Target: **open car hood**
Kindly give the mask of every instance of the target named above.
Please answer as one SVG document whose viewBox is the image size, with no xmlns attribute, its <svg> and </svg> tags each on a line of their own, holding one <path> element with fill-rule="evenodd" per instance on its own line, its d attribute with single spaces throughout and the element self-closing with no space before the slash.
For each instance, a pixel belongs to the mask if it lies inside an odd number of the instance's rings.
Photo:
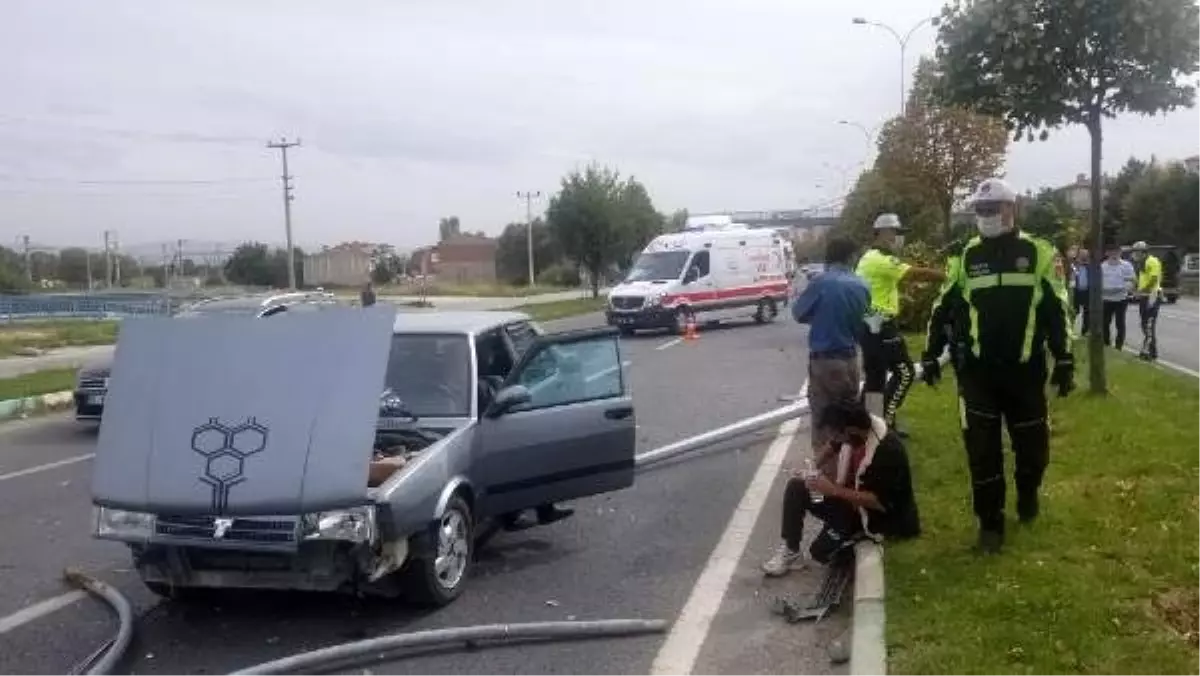
<svg viewBox="0 0 1200 676">
<path fill-rule="evenodd" d="M 281 315 L 267 322 L 243 317 L 210 317 L 182 323 L 168 318 L 126 320 L 118 344 L 94 463 L 93 500 L 100 505 L 154 513 L 238 515 L 305 513 L 362 504 L 367 500 L 367 475 L 395 314 L 386 308 L 347 309 Z"/>
</svg>

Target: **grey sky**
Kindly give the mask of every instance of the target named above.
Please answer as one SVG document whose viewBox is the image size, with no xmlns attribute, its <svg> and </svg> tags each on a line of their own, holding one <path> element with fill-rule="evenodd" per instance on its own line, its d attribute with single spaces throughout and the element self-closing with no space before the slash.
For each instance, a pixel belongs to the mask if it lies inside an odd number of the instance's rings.
<svg viewBox="0 0 1200 676">
<path fill-rule="evenodd" d="M 0 31 L 6 67 L 0 71 L 0 245 L 29 233 L 38 243 L 99 245 L 102 229 L 119 229 L 122 241 L 282 239 L 278 154 L 263 147 L 268 137 L 301 136 L 304 146 L 291 155 L 297 193 L 294 211 L 297 241 L 308 245 L 354 239 L 390 242 L 408 248 L 434 239 L 438 216 L 459 215 L 466 229 L 493 232 L 524 215 L 516 190 L 554 191 L 562 174 L 595 159 L 643 179 L 661 211 L 799 208 L 834 199 L 869 150 L 861 132 L 836 122 L 845 117 L 871 128 L 899 111 L 899 48 L 884 30 L 850 24 L 857 14 L 887 23 L 902 32 L 940 7 L 938 0 L 687 0 L 561 0 L 187 1 L 7 0 Z M 1108 124 L 1105 167 L 1116 168 L 1131 154 L 1177 159 L 1198 152 L 1196 112 L 1184 111 L 1163 118 L 1124 118 Z M 1006 169 L 1019 188 L 1068 183 L 1089 164 L 1086 132 L 1072 128 L 1041 144 L 1014 144 Z M 933 47 L 934 29 L 919 29 L 908 47 L 908 70 Z M 239 179 L 219 184 L 80 183 L 79 181 Z"/>
</svg>

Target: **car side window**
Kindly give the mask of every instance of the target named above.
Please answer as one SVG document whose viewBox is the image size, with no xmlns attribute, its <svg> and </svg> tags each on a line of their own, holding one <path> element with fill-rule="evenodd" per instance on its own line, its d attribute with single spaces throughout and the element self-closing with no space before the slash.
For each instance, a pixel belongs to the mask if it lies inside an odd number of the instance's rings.
<svg viewBox="0 0 1200 676">
<path fill-rule="evenodd" d="M 528 403 L 514 407 L 514 411 L 542 409 L 622 396 L 625 391 L 616 336 L 598 336 L 592 338 L 547 346 L 532 357 L 516 376 L 515 383 L 527 387 L 532 397 Z"/>
<path fill-rule="evenodd" d="M 536 341 L 538 336 L 537 332 L 529 322 L 515 322 L 504 327 L 512 346 L 515 354 L 515 358 L 519 360 L 533 345 Z"/>
<path fill-rule="evenodd" d="M 702 278 L 710 274 L 710 254 L 708 250 L 703 250 L 696 253 L 693 257 L 691 267 L 697 269 L 698 273 L 698 278 Z"/>
</svg>

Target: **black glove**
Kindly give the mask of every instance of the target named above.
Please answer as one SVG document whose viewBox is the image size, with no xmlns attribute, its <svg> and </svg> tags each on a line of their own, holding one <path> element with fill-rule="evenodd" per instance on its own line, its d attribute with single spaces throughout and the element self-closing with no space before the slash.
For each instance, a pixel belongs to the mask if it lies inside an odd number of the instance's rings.
<svg viewBox="0 0 1200 676">
<path fill-rule="evenodd" d="M 1073 356 L 1067 355 L 1056 360 L 1050 380 L 1050 383 L 1058 388 L 1058 393 L 1059 397 L 1065 397 L 1073 391 L 1075 387 L 1074 377 L 1075 367 Z"/>
<path fill-rule="evenodd" d="M 932 386 L 936 385 L 941 379 L 941 365 L 939 359 L 926 357 L 921 360 L 922 376 L 923 381 L 928 385 Z"/>
</svg>

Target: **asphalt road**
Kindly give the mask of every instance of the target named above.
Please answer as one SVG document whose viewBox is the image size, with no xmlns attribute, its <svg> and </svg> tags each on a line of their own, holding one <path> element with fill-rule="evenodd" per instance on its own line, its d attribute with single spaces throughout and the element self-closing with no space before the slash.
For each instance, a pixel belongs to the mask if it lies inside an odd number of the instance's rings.
<svg viewBox="0 0 1200 676">
<path fill-rule="evenodd" d="M 238 595 L 199 607 L 162 601 L 145 590 L 130 569 L 124 546 L 91 539 L 89 481 L 95 434 L 61 416 L 0 426 L 0 666 L 2 673 L 63 673 L 111 636 L 115 623 L 102 606 L 90 599 L 63 598 L 64 607 L 24 622 L 12 615 L 65 593 L 59 572 L 67 565 L 82 567 L 123 590 L 135 604 L 138 636 L 125 668 L 134 673 L 219 673 L 312 648 L 394 632 L 489 623 L 571 619 L 660 618 L 676 623 L 675 634 L 634 639 L 529 645 L 474 651 L 432 653 L 371 668 L 376 673 L 648 673 L 657 659 L 691 661 L 695 673 L 819 673 L 830 669 L 821 646 L 846 626 L 844 613 L 817 625 L 787 625 L 770 616 L 766 606 L 773 594 L 811 592 L 820 584 L 814 573 L 795 575 L 783 582 L 763 581 L 756 567 L 777 540 L 781 466 L 792 465 L 805 450 L 805 432 L 778 437 L 775 429 L 641 474 L 632 489 L 578 502 L 576 516 L 551 527 L 498 536 L 481 551 L 466 593 L 452 605 L 435 612 L 421 612 L 395 601 L 358 600 L 326 595 Z M 804 380 L 803 329 L 783 319 L 769 326 L 742 325 L 703 331 L 697 342 L 647 335 L 621 341 L 637 409 L 639 452 L 779 406 L 779 395 L 796 392 Z M 550 325 L 552 329 L 598 322 L 589 317 Z"/>
</svg>

